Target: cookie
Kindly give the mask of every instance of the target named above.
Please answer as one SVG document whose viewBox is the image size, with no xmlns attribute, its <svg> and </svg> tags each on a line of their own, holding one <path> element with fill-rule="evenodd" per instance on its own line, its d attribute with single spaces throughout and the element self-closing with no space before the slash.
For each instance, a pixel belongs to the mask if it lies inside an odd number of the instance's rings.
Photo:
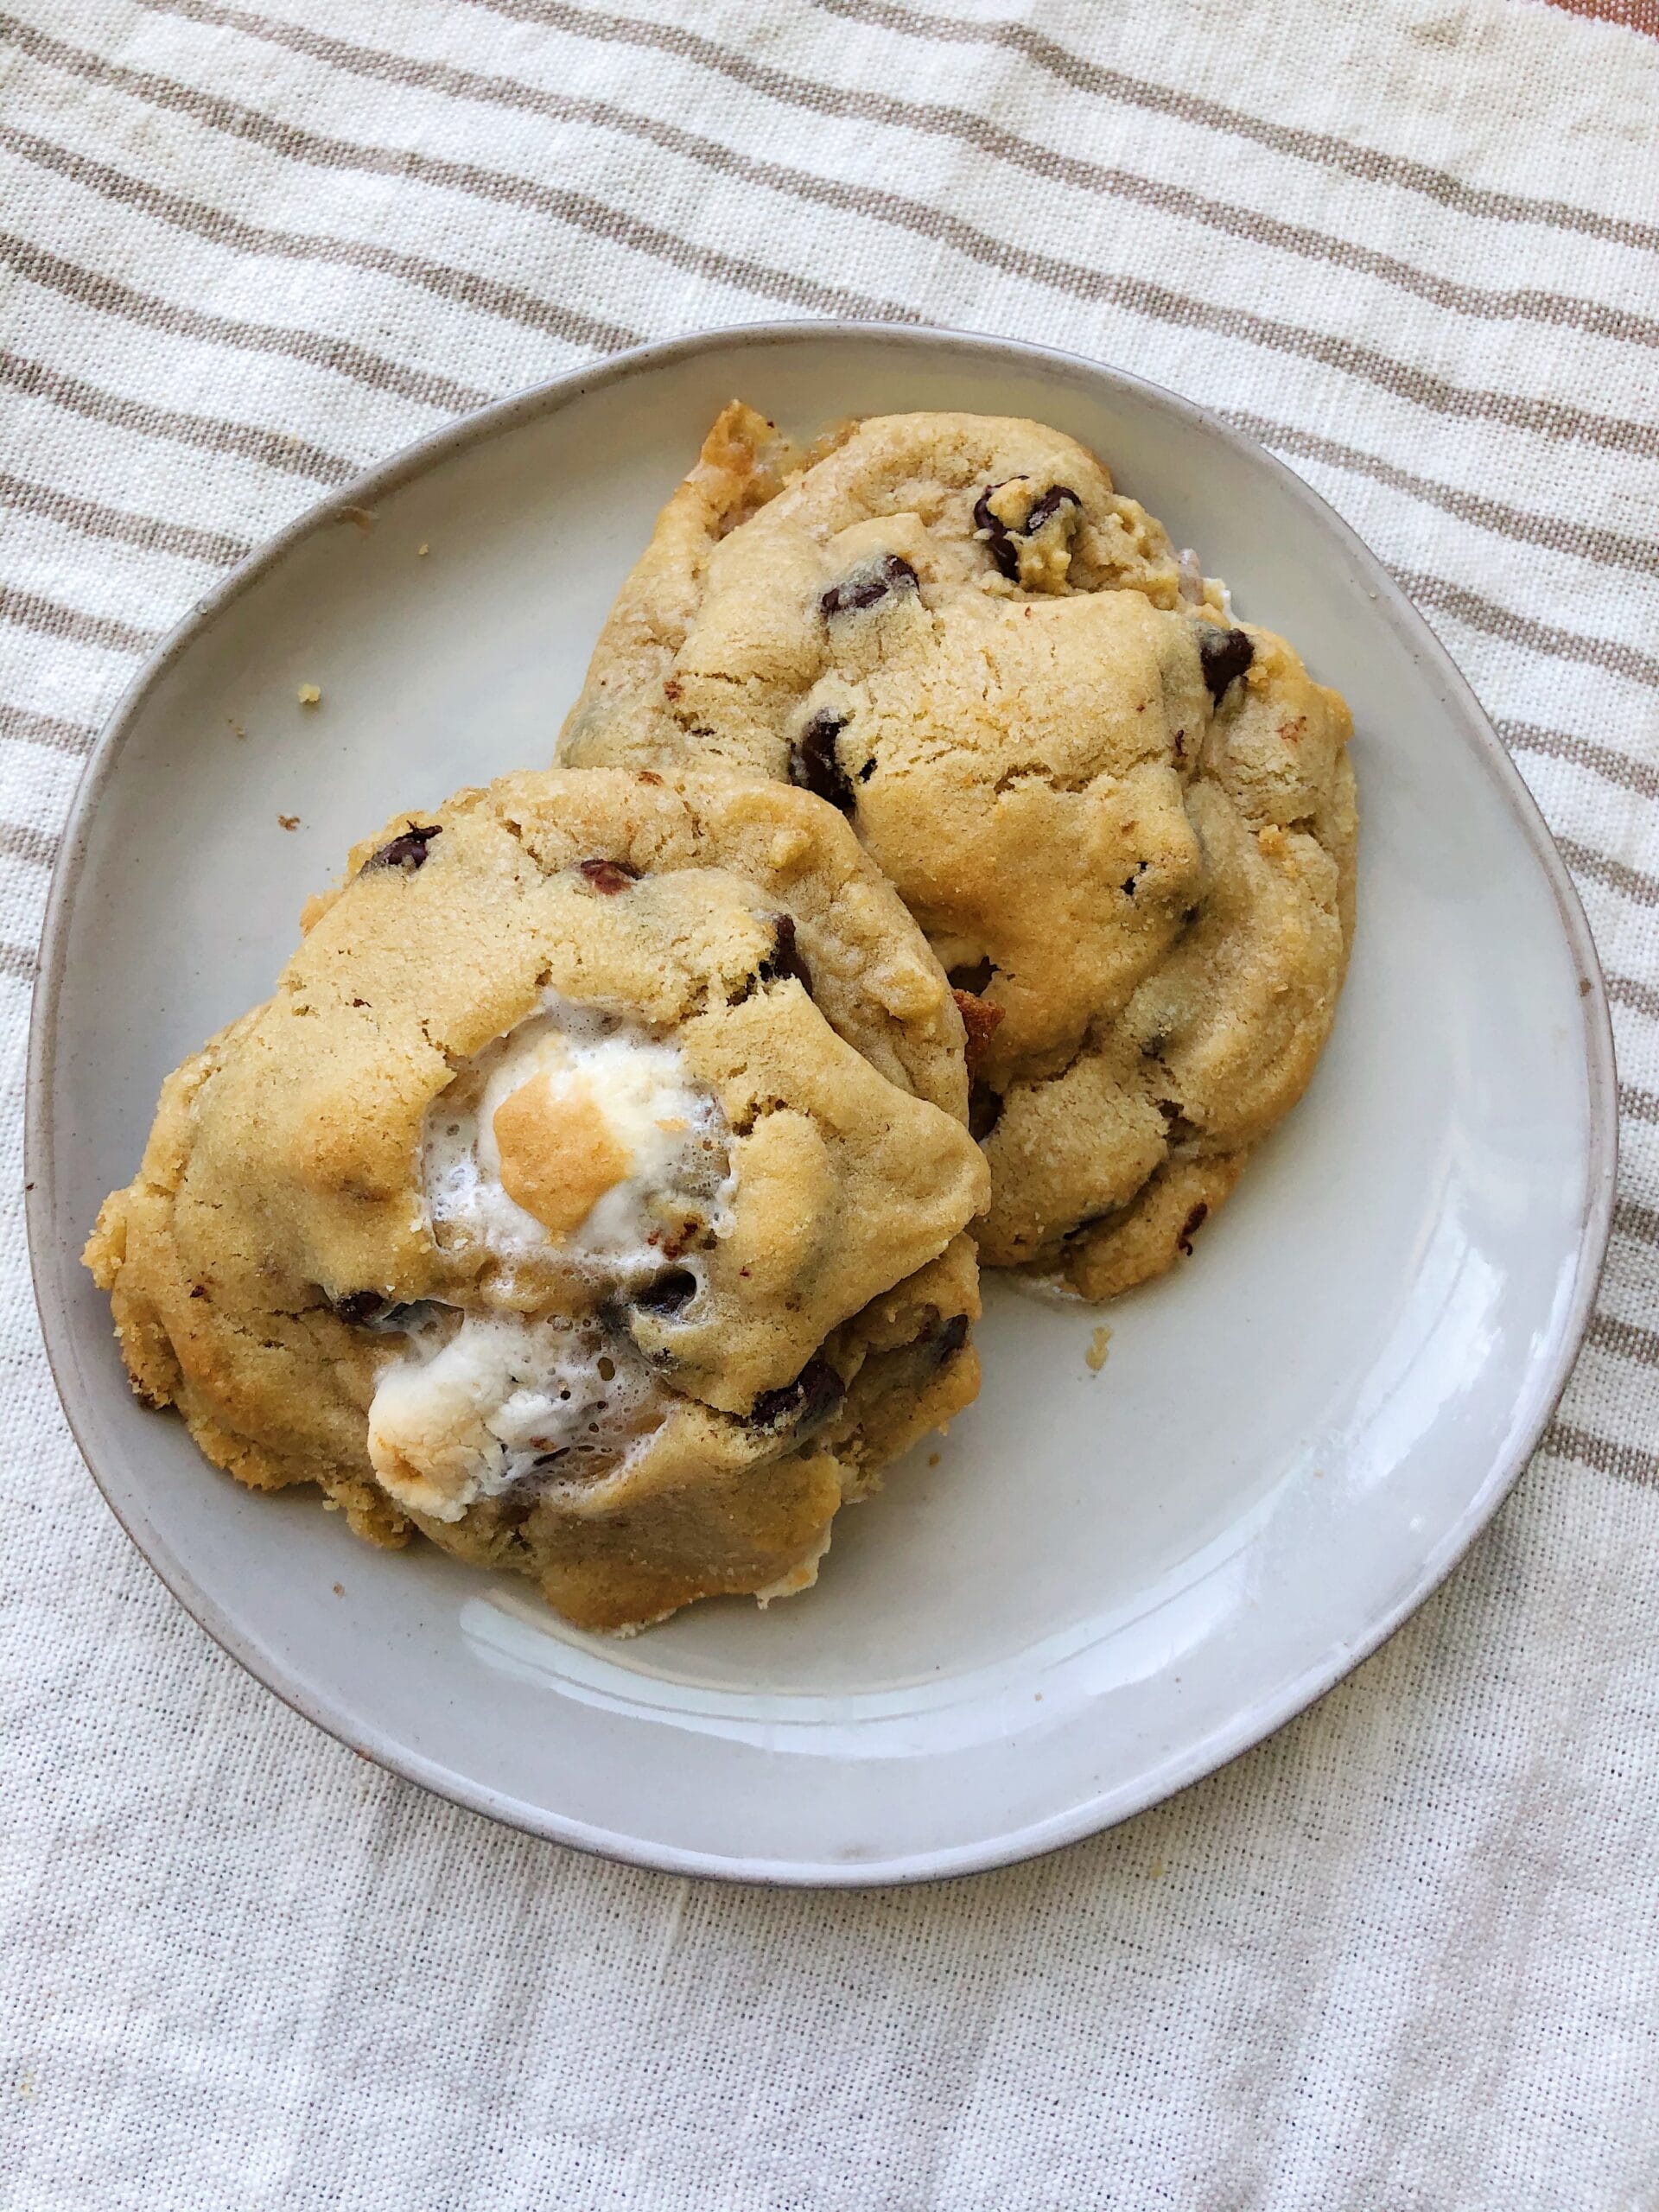
<svg viewBox="0 0 1659 2212">
<path fill-rule="evenodd" d="M 753 410 L 726 410 L 616 602 L 559 744 L 569 764 L 709 763 L 804 788 L 842 812 L 926 933 L 962 997 L 994 1199 L 977 1234 L 983 1262 L 1058 1274 L 1086 1297 L 1107 1297 L 1168 1267 L 1227 1197 L 1250 1149 L 1302 1093 L 1332 1025 L 1351 938 L 1356 818 L 1346 707 L 1277 635 L 1230 619 L 1226 595 L 1079 444 L 1033 422 L 946 414 L 877 417 L 849 429 L 816 458 L 797 454 Z"/>
<path fill-rule="evenodd" d="M 976 1395 L 976 1268 L 966 1226 L 988 1198 L 986 1165 L 967 1129 L 963 1022 L 938 961 L 841 818 L 806 793 L 709 774 L 575 771 L 518 774 L 396 823 L 354 852 L 344 886 L 316 902 L 271 1000 L 230 1026 L 168 1079 L 139 1176 L 105 1202 L 87 1250 L 139 1394 L 180 1410 L 207 1458 L 257 1489 L 315 1482 L 361 1535 L 395 1545 L 416 1529 L 463 1558 L 531 1576 L 562 1614 L 588 1629 L 630 1629 L 715 1592 L 784 1593 L 810 1583 L 841 1503 L 868 1493 L 884 1464 Z"/>
</svg>

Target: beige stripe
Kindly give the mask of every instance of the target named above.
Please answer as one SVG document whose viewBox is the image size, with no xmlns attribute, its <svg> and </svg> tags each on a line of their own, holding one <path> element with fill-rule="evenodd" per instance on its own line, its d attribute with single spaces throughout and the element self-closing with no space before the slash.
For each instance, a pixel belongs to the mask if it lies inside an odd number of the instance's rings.
<svg viewBox="0 0 1659 2212">
<path fill-rule="evenodd" d="M 1645 761 L 1589 740 L 1562 732 L 1512 721 L 1497 721 L 1494 726 L 1511 749 L 1548 755 L 1589 769 L 1609 782 L 1647 798 L 1659 797 L 1659 771 Z"/>
<path fill-rule="evenodd" d="M 345 482 L 359 473 L 362 464 L 328 452 L 296 436 L 215 418 L 200 416 L 105 392 L 80 380 L 9 353 L 0 353 L 0 384 L 80 415 L 138 435 L 163 438 L 202 449 L 239 455 L 283 473 L 333 484 Z"/>
<path fill-rule="evenodd" d="M 186 198 L 22 130 L 0 124 L 0 145 L 96 193 L 225 247 L 286 259 L 355 267 L 410 283 L 443 298 L 603 353 L 640 343 L 639 334 L 620 325 L 602 322 L 530 292 L 456 267 L 367 242 L 282 232 L 248 223 L 219 208 Z"/>
<path fill-rule="evenodd" d="M 112 619 L 65 606 L 37 594 L 0 583 L 0 620 L 76 643 L 131 653 L 148 652 L 161 633 L 149 631 Z"/>
<path fill-rule="evenodd" d="M 454 412 L 467 412 L 485 404 L 493 395 L 450 378 L 391 360 L 342 340 L 298 329 L 245 322 L 147 295 L 101 273 L 63 259 L 14 234 L 0 232 L 0 262 L 29 280 L 100 312 L 174 335 L 257 353 L 283 356 L 354 379 L 373 388 L 416 403 Z"/>
<path fill-rule="evenodd" d="M 59 838 L 26 824 L 0 820 L 0 855 L 48 868 L 55 860 L 60 842 Z"/>
<path fill-rule="evenodd" d="M 816 311 L 904 323 L 921 320 L 915 311 L 700 246 L 588 199 L 523 179 L 415 153 L 396 154 L 305 131 L 169 80 L 120 68 L 27 27 L 20 40 L 32 54 L 96 81 L 107 83 L 298 159 L 377 174 L 404 174 L 489 200 L 522 204 L 669 264 Z M 1175 327 L 1206 330 L 1289 356 L 1312 359 L 1434 412 L 1643 456 L 1659 455 L 1659 426 L 1608 416 L 1560 403 L 1498 391 L 1465 389 L 1354 341 L 1177 293 L 1144 279 L 1111 275 L 986 238 L 985 255 L 1008 271 L 1092 301 L 1109 302 Z M 208 0 L 166 0 L 169 10 L 206 5 Z"/>
<path fill-rule="evenodd" d="M 1557 849 L 1574 872 L 1618 893 L 1645 906 L 1659 906 L 1659 879 L 1634 868 L 1621 861 L 1600 854 L 1565 836 L 1556 836 Z"/>
<path fill-rule="evenodd" d="M 1010 250 L 993 235 L 919 200 L 761 160 L 687 130 L 594 99 L 349 43 L 307 27 L 206 0 L 139 0 L 155 11 L 228 28 L 365 77 L 569 121 L 580 121 L 633 137 L 724 174 L 757 182 L 811 204 L 830 206 L 939 240 L 986 265 L 1004 267 Z M 976 146 L 1046 180 L 1146 207 L 1308 259 L 1362 272 L 1452 312 L 1485 319 L 1532 321 L 1649 346 L 1659 345 L 1659 322 L 1599 302 L 1535 290 L 1509 291 L 1456 283 L 1363 245 L 1199 194 L 1187 188 L 1045 148 L 959 111 L 931 109 L 881 96 L 885 120 L 899 127 L 930 131 L 941 116 L 968 130 Z M 846 96 L 817 83 L 810 103 L 817 111 Z M 774 73 L 792 105 L 802 105 L 803 81 Z"/>
<path fill-rule="evenodd" d="M 90 749 L 96 734 L 96 726 L 78 724 L 8 702 L 0 702 L 0 740 L 29 744 L 72 755 L 83 755 Z"/>
<path fill-rule="evenodd" d="M 1659 543 L 1591 526 L 1575 519 L 1533 513 L 1402 469 L 1382 458 L 1245 410 L 1225 409 L 1217 410 L 1224 419 L 1270 448 L 1364 476 L 1500 536 L 1586 559 L 1600 565 L 1628 567 L 1650 575 L 1659 565 Z"/>
<path fill-rule="evenodd" d="M 0 502 L 87 535 L 218 565 L 229 565 L 245 557 L 251 549 L 248 543 L 226 535 L 111 507 L 0 471 Z"/>
<path fill-rule="evenodd" d="M 1612 1225 L 1616 1233 L 1637 1242 L 1659 1246 L 1659 1211 L 1645 1206 L 1632 1199 L 1622 1198 L 1616 1202 Z"/>
<path fill-rule="evenodd" d="M 1541 1448 L 1558 1456 L 1577 1459 L 1598 1471 L 1622 1479 L 1643 1484 L 1659 1483 L 1659 1454 L 1606 1438 L 1559 1421 L 1552 1421 L 1541 1440 Z"/>
<path fill-rule="evenodd" d="M 723 250 L 698 245 L 582 193 L 417 151 L 372 146 L 324 136 L 156 74 L 124 68 L 97 54 L 67 45 L 34 27 L 2 17 L 16 44 L 32 58 L 88 81 L 106 85 L 297 162 L 382 176 L 405 177 L 492 202 L 520 206 L 591 236 L 732 287 L 819 314 L 904 323 L 920 320 L 914 310 L 850 289 L 823 283 Z M 616 326 L 592 325 L 593 330 L 608 329 L 612 344 L 629 342 Z"/>
<path fill-rule="evenodd" d="M 1402 588 L 1422 605 L 1452 615 L 1471 628 L 1552 657 L 1600 668 L 1648 687 L 1659 688 L 1659 657 L 1641 653 L 1621 641 L 1587 635 L 1534 620 L 1447 580 L 1408 569 L 1392 570 Z"/>
<path fill-rule="evenodd" d="M 1413 191 L 1459 213 L 1503 222 L 1528 222 L 1651 250 L 1659 250 L 1659 226 L 1612 216 L 1570 203 L 1483 188 L 1423 163 L 1334 137 L 1274 122 L 1152 82 L 1138 79 L 1073 54 L 1026 23 L 1001 19 L 979 23 L 927 16 L 886 0 L 814 0 L 831 14 L 937 41 L 990 45 L 1016 54 L 1071 87 L 1252 141 L 1273 150 L 1356 176 Z M 505 0 L 486 0 L 496 11 L 522 16 L 528 9 Z M 550 17 L 576 11 L 548 8 L 534 10 Z"/>
<path fill-rule="evenodd" d="M 20 980 L 33 982 L 37 968 L 37 954 L 34 950 L 0 941 L 0 973 Z"/>
<path fill-rule="evenodd" d="M 1605 974 L 1605 980 L 1610 1001 L 1629 1007 L 1650 1018 L 1659 1020 L 1659 989 L 1640 979 L 1611 974 Z"/>
<path fill-rule="evenodd" d="M 1618 1091 L 1618 1101 L 1621 1112 L 1632 1119 L 1651 1125 L 1659 1125 L 1659 1096 L 1634 1085 L 1621 1084 Z"/>
<path fill-rule="evenodd" d="M 1586 1341 L 1601 1351 L 1642 1365 L 1659 1368 L 1659 1332 L 1599 1312 L 1594 1315 L 1587 1329 Z"/>
</svg>

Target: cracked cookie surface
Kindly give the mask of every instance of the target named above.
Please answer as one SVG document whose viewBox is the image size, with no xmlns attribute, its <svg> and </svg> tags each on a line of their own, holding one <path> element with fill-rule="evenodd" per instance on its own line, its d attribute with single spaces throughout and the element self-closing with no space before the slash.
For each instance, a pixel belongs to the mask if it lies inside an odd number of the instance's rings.
<svg viewBox="0 0 1659 2212">
<path fill-rule="evenodd" d="M 734 404 L 721 416 L 614 606 L 559 743 L 569 764 L 721 763 L 744 775 L 798 785 L 842 810 L 927 934 L 961 995 L 976 1082 L 975 1121 L 993 1172 L 993 1203 L 976 1232 L 983 1261 L 1058 1273 L 1086 1297 L 1109 1297 L 1171 1264 L 1231 1190 L 1250 1148 L 1301 1095 L 1330 1030 L 1351 942 L 1356 818 L 1346 707 L 1274 632 L 1231 620 L 1226 596 L 1074 440 L 1030 421 L 944 414 L 873 417 L 805 456 L 751 410 Z"/>
<path fill-rule="evenodd" d="M 306 934 L 269 1001 L 231 1025 L 168 1079 L 139 1175 L 106 1201 L 87 1249 L 137 1391 L 181 1413 L 207 1457 L 257 1489 L 315 1482 L 363 1535 L 396 1544 L 416 1529 L 466 1559 L 531 1575 L 565 1616 L 592 1629 L 632 1628 L 715 1592 L 782 1593 L 810 1582 L 840 1504 L 871 1489 L 881 1465 L 974 1396 L 976 1266 L 965 1225 L 987 1200 L 988 1172 L 967 1130 L 963 1023 L 938 961 L 842 821 L 810 795 L 712 773 L 561 771 L 517 775 L 394 823 L 354 852 L 346 881 L 308 909 Z"/>
</svg>

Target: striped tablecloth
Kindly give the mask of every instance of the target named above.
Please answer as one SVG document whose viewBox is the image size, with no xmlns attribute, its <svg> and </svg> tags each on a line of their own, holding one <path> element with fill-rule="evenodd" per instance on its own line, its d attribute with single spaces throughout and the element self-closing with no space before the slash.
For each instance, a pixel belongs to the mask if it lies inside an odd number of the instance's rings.
<svg viewBox="0 0 1659 2212">
<path fill-rule="evenodd" d="M 808 2212 L 1014 2212 L 1129 2207 L 1637 2212 L 1659 2203 L 1659 47 L 1652 0 L 1589 0 L 1574 14 L 1521 0 L 626 0 L 623 14 L 581 0 L 19 0 L 0 41 L 0 1011 L 6 1157 L 18 1158 L 24 1031 L 39 913 L 61 817 L 95 728 L 149 645 L 231 562 L 330 486 L 463 409 L 647 337 L 783 313 L 925 321 L 1018 334 L 1111 360 L 1205 401 L 1287 456 L 1381 551 L 1465 667 L 1543 804 L 1584 891 L 1617 1000 L 1625 1176 L 1599 1315 L 1547 1450 L 1454 1583 L 1352 1681 L 1265 1747 L 1165 1808 L 1045 1863 L 930 1891 L 830 1897 L 720 1891 L 584 1861 L 485 1825 L 380 1775 L 274 1705 L 174 1609 L 100 1505 L 61 1426 L 31 1318 L 15 1168 L 2 1185 L 5 1714 L 0 2202 L 22 2212 L 147 2208 L 798 2208 Z"/>
</svg>

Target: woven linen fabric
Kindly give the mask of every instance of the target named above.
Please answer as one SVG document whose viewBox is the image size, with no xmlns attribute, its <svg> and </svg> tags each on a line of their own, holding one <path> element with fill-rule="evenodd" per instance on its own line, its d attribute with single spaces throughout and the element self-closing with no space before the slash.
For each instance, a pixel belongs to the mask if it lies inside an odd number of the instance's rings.
<svg viewBox="0 0 1659 2212">
<path fill-rule="evenodd" d="M 1659 2195 L 1659 49 L 1647 0 L 18 0 L 0 41 L 0 1042 L 3 1046 L 4 1748 L 0 2202 L 11 2212 L 309 2212 L 362 2205 L 425 2212 L 1071 2212 L 1172 2206 L 1205 2212 L 1652 2212 Z M 833 1896 L 721 1889 L 600 1864 L 494 1827 L 382 1774 L 280 1707 L 181 1615 L 112 1522 L 66 1433 L 33 1320 L 18 1196 L 24 1038 L 39 917 L 60 822 L 95 729 L 151 643 L 245 551 L 351 474 L 467 408 L 645 339 L 743 321 L 828 314 L 950 324 L 1069 347 L 1191 394 L 1285 455 L 1388 561 L 1469 675 L 1541 801 L 1583 890 L 1614 994 L 1623 1081 L 1624 1185 L 1592 1338 L 1541 1455 L 1452 1583 L 1358 1675 L 1259 1750 L 1158 1811 L 1042 1862 L 931 1889 Z"/>
</svg>

